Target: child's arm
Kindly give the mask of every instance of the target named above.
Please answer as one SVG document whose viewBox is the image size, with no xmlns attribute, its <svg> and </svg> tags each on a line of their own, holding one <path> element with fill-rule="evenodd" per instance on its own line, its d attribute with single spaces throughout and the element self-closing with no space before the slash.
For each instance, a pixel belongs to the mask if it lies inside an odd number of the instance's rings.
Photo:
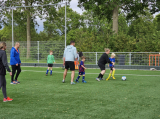
<svg viewBox="0 0 160 119">
<path fill-rule="evenodd" d="M 115 64 L 115 59 L 114 57 L 113 64 L 114 66 Z"/>
<path fill-rule="evenodd" d="M 54 58 L 54 54 L 53 57 L 53 62 L 56 63 Z"/>
<path fill-rule="evenodd" d="M 48 61 L 49 59 L 47 55 L 47 57 L 47 63 L 48 65 Z"/>
<path fill-rule="evenodd" d="M 82 65 L 81 64 L 82 68 L 87 69 L 87 68 Z"/>
</svg>

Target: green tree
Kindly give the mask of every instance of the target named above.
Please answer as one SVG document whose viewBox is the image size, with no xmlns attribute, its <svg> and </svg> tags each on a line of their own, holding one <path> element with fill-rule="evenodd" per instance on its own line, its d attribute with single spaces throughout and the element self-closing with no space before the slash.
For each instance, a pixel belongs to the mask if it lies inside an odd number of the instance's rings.
<svg viewBox="0 0 160 119">
<path fill-rule="evenodd" d="M 12 33 L 11 28 L 9 25 L 8 27 L 6 26 L 1 30 L 0 31 L 0 41 L 9 41 L 11 38 L 12 37 L 11 34 Z"/>
<path fill-rule="evenodd" d="M 153 34 L 155 30 L 153 22 L 153 17 L 151 13 L 147 10 L 145 12 L 146 15 L 144 15 L 138 14 L 138 17 L 140 18 L 134 19 L 133 19 L 130 26 L 129 25 L 129 29 L 128 33 L 129 35 L 134 37 L 135 38 L 142 38 L 142 37 L 147 35 L 151 35 Z"/>
<path fill-rule="evenodd" d="M 155 27 L 157 31 L 160 31 L 160 14 L 159 14 L 155 16 L 154 21 Z"/>
<path fill-rule="evenodd" d="M 46 19 L 48 20 L 44 22 L 44 29 L 48 34 L 51 38 L 52 35 L 52 37 L 59 34 L 60 35 L 64 35 L 65 33 L 65 7 L 60 7 L 62 8 L 58 9 L 58 11 L 53 11 L 50 13 L 54 13 L 56 12 L 56 14 L 53 18 L 52 15 Z M 70 30 L 74 30 L 78 28 L 83 27 L 83 17 L 81 15 L 74 11 L 70 8 L 69 7 L 68 5 L 67 8 L 67 20 L 66 18 L 67 24 L 67 34 Z"/>
<path fill-rule="evenodd" d="M 160 40 L 159 33 L 157 30 L 157 27 L 155 27 L 156 23 L 155 19 L 153 19 L 153 17 L 149 11 L 147 9 L 146 11 L 145 10 L 146 14 L 147 15 L 140 15 L 139 13 L 139 18 L 137 19 L 132 20 L 130 27 L 129 25 L 129 30 L 128 35 L 132 36 L 132 38 L 133 36 L 135 40 L 136 38 L 136 51 L 151 52 L 151 51 L 153 52 L 157 52 L 160 45 L 159 38 Z"/>
<path fill-rule="evenodd" d="M 139 13 L 145 14 L 144 9 L 145 7 L 146 9 L 149 5 L 151 9 L 153 14 L 154 13 L 155 13 L 157 9 L 153 9 L 156 8 L 156 0 L 154 0 L 151 2 L 150 2 L 146 0 L 133 0 L 135 1 L 127 0 L 79 0 L 79 7 L 83 8 L 87 10 L 91 10 L 96 15 L 100 17 L 98 18 L 106 18 L 110 20 L 113 19 L 113 25 L 112 27 L 116 34 L 117 32 L 118 34 L 118 15 L 119 9 L 120 9 L 127 14 L 127 18 L 136 17 L 138 17 L 137 13 L 141 12 Z M 153 5 L 154 7 L 154 8 L 152 7 Z"/>
<path fill-rule="evenodd" d="M 122 14 L 119 15 L 118 20 L 118 29 L 119 33 L 122 33 L 127 34 L 128 32 L 128 24 L 125 16 L 123 12 Z"/>
<path fill-rule="evenodd" d="M 62 0 L 11 0 L 13 1 L 9 0 L 4 1 L 0 2 L 0 6 L 5 6 L 9 7 L 16 6 L 32 6 L 32 7 L 20 8 L 20 12 L 24 14 L 26 18 L 26 23 L 27 39 L 27 58 L 31 57 L 30 56 L 31 39 L 31 24 L 32 20 L 30 19 L 33 19 L 33 22 L 36 18 L 36 16 L 39 16 L 40 18 L 44 17 L 48 17 L 48 16 L 50 13 L 52 9 L 56 9 L 56 6 L 53 6 L 55 7 L 48 5 L 50 6 L 38 7 L 34 7 L 36 5 L 50 4 L 51 3 L 53 4 L 58 3 L 64 1 Z M 1 14 L 5 15 L 9 12 L 11 11 L 8 9 L 2 9 L 0 10 Z M 3 19 L 2 21 L 4 21 Z"/>
</svg>

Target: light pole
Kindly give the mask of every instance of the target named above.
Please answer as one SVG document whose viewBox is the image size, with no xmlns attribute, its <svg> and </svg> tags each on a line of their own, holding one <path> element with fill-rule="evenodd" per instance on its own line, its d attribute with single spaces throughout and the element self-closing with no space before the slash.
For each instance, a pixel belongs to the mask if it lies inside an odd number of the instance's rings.
<svg viewBox="0 0 160 119">
<path fill-rule="evenodd" d="M 67 2 L 65 2 L 65 49 L 66 47 L 66 29 L 67 31 L 66 26 L 66 12 Z"/>
<path fill-rule="evenodd" d="M 12 47 L 14 47 L 14 37 L 13 24 L 13 7 L 12 9 Z"/>
</svg>

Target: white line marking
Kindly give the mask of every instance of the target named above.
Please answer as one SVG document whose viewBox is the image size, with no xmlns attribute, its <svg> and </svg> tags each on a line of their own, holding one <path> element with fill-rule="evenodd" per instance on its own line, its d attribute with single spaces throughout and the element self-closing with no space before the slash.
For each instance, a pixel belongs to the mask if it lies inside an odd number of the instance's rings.
<svg viewBox="0 0 160 119">
<path fill-rule="evenodd" d="M 123 76 L 124 75 L 137 76 L 159 76 L 160 78 L 160 75 L 144 75 L 130 74 L 116 74 L 114 75 L 119 75 Z M 25 71 L 30 72 L 44 72 L 45 74 L 45 71 L 41 71 L 29 70 L 22 70 L 22 72 L 27 72 Z M 63 72 L 53 71 L 51 72 L 60 73 L 65 73 Z M 100 73 L 85 73 L 88 74 L 96 74 L 96 75 Z M 104 74 L 108 74 L 110 73 L 106 73 Z M 72 72 L 67 72 L 70 73 Z"/>
</svg>

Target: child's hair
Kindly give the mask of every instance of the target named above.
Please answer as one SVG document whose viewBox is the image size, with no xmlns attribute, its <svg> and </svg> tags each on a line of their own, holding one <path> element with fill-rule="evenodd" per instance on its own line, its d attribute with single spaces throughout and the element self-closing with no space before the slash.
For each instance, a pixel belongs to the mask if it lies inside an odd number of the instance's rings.
<svg viewBox="0 0 160 119">
<path fill-rule="evenodd" d="M 111 56 L 115 57 L 116 56 L 115 53 L 112 53 Z"/>
<path fill-rule="evenodd" d="M 105 52 L 107 52 L 111 49 L 108 48 L 104 48 Z"/>
<path fill-rule="evenodd" d="M 85 56 L 82 56 L 81 59 L 86 59 Z"/>
<path fill-rule="evenodd" d="M 52 53 L 54 52 L 52 51 L 51 49 L 49 53 L 53 52 Z"/>
</svg>

